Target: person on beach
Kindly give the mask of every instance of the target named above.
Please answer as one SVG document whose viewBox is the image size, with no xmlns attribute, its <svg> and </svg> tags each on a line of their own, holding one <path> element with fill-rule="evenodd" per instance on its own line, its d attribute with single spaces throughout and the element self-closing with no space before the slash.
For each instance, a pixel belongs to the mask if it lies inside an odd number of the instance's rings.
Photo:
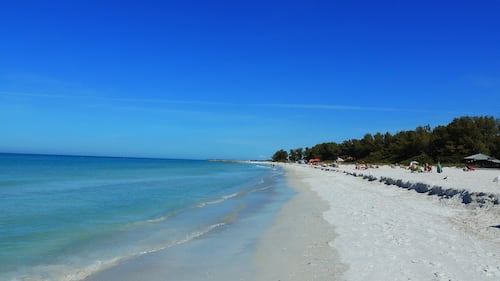
<svg viewBox="0 0 500 281">
<path fill-rule="evenodd" d="M 424 172 L 432 172 L 432 166 L 430 164 L 426 163 L 424 165 Z"/>
<path fill-rule="evenodd" d="M 437 166 L 437 171 L 438 173 L 442 173 L 443 170 L 442 169 L 441 163 L 438 161 Z"/>
</svg>

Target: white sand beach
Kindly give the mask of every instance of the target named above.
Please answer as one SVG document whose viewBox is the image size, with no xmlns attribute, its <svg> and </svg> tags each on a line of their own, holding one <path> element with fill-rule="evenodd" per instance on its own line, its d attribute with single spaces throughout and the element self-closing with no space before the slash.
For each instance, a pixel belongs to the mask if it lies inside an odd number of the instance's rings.
<svg viewBox="0 0 500 281">
<path fill-rule="evenodd" d="M 413 173 L 404 169 L 385 166 L 376 169 L 358 170 L 349 165 L 331 170 L 315 169 L 305 165 L 286 165 L 288 182 L 299 194 L 283 208 L 275 224 L 260 241 L 256 256 L 257 280 L 500 280 L 500 207 L 498 200 L 500 193 L 500 185 L 492 181 L 494 177 L 500 175 L 500 170 L 480 170 L 465 172 L 458 168 L 445 168 L 443 173 Z"/>
</svg>

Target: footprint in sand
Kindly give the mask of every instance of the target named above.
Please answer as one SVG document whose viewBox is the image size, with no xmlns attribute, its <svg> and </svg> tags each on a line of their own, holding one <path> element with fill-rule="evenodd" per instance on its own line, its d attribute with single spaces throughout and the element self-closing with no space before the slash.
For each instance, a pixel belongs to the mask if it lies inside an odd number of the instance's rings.
<svg viewBox="0 0 500 281">
<path fill-rule="evenodd" d="M 434 276 L 432 280 L 435 281 L 450 281 L 451 279 L 447 277 L 444 273 L 440 272 L 436 272 L 433 274 Z"/>
<path fill-rule="evenodd" d="M 490 277 L 500 277 L 500 266 L 493 266 L 487 265 L 483 267 L 482 268 L 482 272 L 485 276 Z"/>
</svg>

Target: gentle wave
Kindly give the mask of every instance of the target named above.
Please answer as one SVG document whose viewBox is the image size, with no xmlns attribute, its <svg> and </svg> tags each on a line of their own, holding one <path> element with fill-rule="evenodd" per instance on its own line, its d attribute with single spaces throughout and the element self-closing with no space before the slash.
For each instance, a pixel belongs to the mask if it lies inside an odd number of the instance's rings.
<svg viewBox="0 0 500 281">
<path fill-rule="evenodd" d="M 174 212 L 168 213 L 157 218 L 150 219 L 145 222 L 149 223 L 157 223 L 162 222 L 179 214 L 179 211 Z"/>
<path fill-rule="evenodd" d="M 196 207 L 198 208 L 202 208 L 207 206 L 210 205 L 218 204 L 223 202 L 229 199 L 237 197 L 240 194 L 238 193 L 231 193 L 233 194 L 226 195 L 219 198 L 213 201 L 203 202 L 197 205 Z"/>
<path fill-rule="evenodd" d="M 239 197 L 240 193 L 231 193 L 233 194 L 225 195 L 215 200 L 211 201 L 203 202 L 198 204 L 193 208 L 203 208 L 208 206 L 222 203 L 226 201 L 227 200 L 234 198 Z M 166 214 L 156 218 L 146 220 L 145 222 L 150 223 L 157 223 L 165 221 L 183 212 L 189 210 L 187 209 L 183 210 L 181 210 L 169 213 Z"/>
<path fill-rule="evenodd" d="M 241 192 L 224 195 L 214 200 L 200 203 L 192 208 L 202 208 L 213 205 L 219 204 L 231 199 L 236 198 L 241 198 L 246 196 L 252 193 L 263 191 L 273 187 L 271 185 L 268 185 L 261 187 Z M 189 209 L 185 209 L 165 214 L 156 218 L 149 219 L 143 222 L 137 223 L 140 224 L 145 222 L 148 223 L 158 223 L 163 222 L 184 212 Z M 258 184 L 263 184 L 265 180 L 261 180 Z"/>
<path fill-rule="evenodd" d="M 163 246 L 160 246 L 156 248 L 151 248 L 153 249 L 143 251 L 131 257 L 133 257 L 153 253 L 167 249 L 173 246 L 174 246 L 186 243 L 204 235 L 208 233 L 216 228 L 223 226 L 227 224 L 227 222 L 220 222 L 215 224 L 207 226 L 199 230 L 186 235 L 184 238 L 177 240 L 172 241 L 167 244 Z"/>
<path fill-rule="evenodd" d="M 78 265 L 47 265 L 34 267 L 30 272 L 23 274 L 23 276 L 18 276 L 7 280 L 12 281 L 28 280 L 49 281 L 78 281 L 83 280 L 94 274 L 118 265 L 126 261 L 134 258 L 168 249 L 169 248 L 189 242 L 206 234 L 215 229 L 231 223 L 230 219 L 227 218 L 222 221 L 202 228 L 192 232 L 180 239 L 171 241 L 165 244 L 154 246 L 149 249 L 143 250 L 139 252 L 133 253 L 120 257 L 116 257 L 105 260 L 98 260 L 81 268 L 74 268 Z"/>
<path fill-rule="evenodd" d="M 241 198 L 246 196 L 249 194 L 266 190 L 273 187 L 272 185 L 268 185 L 264 186 L 248 190 L 240 192 L 222 196 L 219 198 L 215 200 L 206 202 L 199 203 L 196 207 L 197 208 L 202 208 L 211 205 L 219 204 L 225 202 L 223 201 L 229 200 L 235 198 Z M 259 184 L 264 184 L 264 180 L 260 180 Z"/>
<path fill-rule="evenodd" d="M 140 256 L 149 254 L 168 249 L 169 248 L 189 242 L 204 235 L 217 228 L 234 223 L 238 218 L 240 211 L 244 210 L 248 206 L 244 205 L 240 205 L 231 213 L 226 216 L 219 222 L 199 229 L 188 234 L 183 238 L 171 241 L 165 244 L 154 246 L 149 249 L 127 255 L 127 256 L 113 258 L 105 261 L 98 261 L 75 272 L 74 269 L 68 269 L 68 271 L 73 271 L 73 273 L 64 275 L 64 276 L 58 279 L 51 278 L 47 279 L 42 279 L 34 278 L 37 280 L 47 281 L 51 280 L 64 281 L 77 281 L 82 280 L 96 273 L 118 265 L 126 261 Z M 217 200 L 206 202 L 205 206 L 212 204 L 217 204 L 238 196 L 242 194 L 239 193 L 235 193 L 226 195 Z M 147 220 L 151 223 L 161 222 L 178 214 L 180 212 L 174 212 L 155 219 Z M 243 193 L 247 194 L 264 190 L 269 188 L 272 186 L 266 186 L 259 188 L 250 190 Z M 58 266 L 47 266 L 52 272 L 57 271 L 61 272 L 61 270 L 54 270 Z M 10 281 L 18 281 L 14 279 Z"/>
</svg>

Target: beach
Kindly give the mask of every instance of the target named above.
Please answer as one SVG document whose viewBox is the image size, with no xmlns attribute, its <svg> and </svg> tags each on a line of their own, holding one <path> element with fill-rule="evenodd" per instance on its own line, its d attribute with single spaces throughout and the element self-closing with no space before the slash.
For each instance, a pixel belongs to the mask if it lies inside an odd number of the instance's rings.
<svg viewBox="0 0 500 281">
<path fill-rule="evenodd" d="M 263 236 L 259 242 L 256 256 L 257 280 L 500 280 L 500 206 L 498 202 L 500 186 L 492 180 L 500 171 L 494 169 L 465 172 L 458 168 L 445 168 L 443 173 L 411 173 L 408 169 L 386 166 L 364 170 L 356 170 L 354 165 L 343 165 L 337 168 L 311 167 L 307 165 L 283 164 L 287 172 L 287 183 L 299 193 L 284 206 L 275 223 Z"/>
<path fill-rule="evenodd" d="M 351 164 L 338 167 L 283 164 L 272 165 L 267 162 L 224 163 L 203 161 L 23 155 L 0 155 L 0 163 L 4 168 L 0 200 L 5 212 L 0 213 L 0 223 L 6 226 L 0 233 L 1 255 L 0 279 L 7 280 L 113 281 L 134 280 L 235 280 L 256 281 L 285 280 L 289 281 L 352 280 L 500 280 L 500 184 L 493 181 L 500 170 L 486 169 L 465 172 L 460 168 L 444 168 L 443 173 L 414 173 L 399 167 L 384 166 L 360 170 Z"/>
</svg>

